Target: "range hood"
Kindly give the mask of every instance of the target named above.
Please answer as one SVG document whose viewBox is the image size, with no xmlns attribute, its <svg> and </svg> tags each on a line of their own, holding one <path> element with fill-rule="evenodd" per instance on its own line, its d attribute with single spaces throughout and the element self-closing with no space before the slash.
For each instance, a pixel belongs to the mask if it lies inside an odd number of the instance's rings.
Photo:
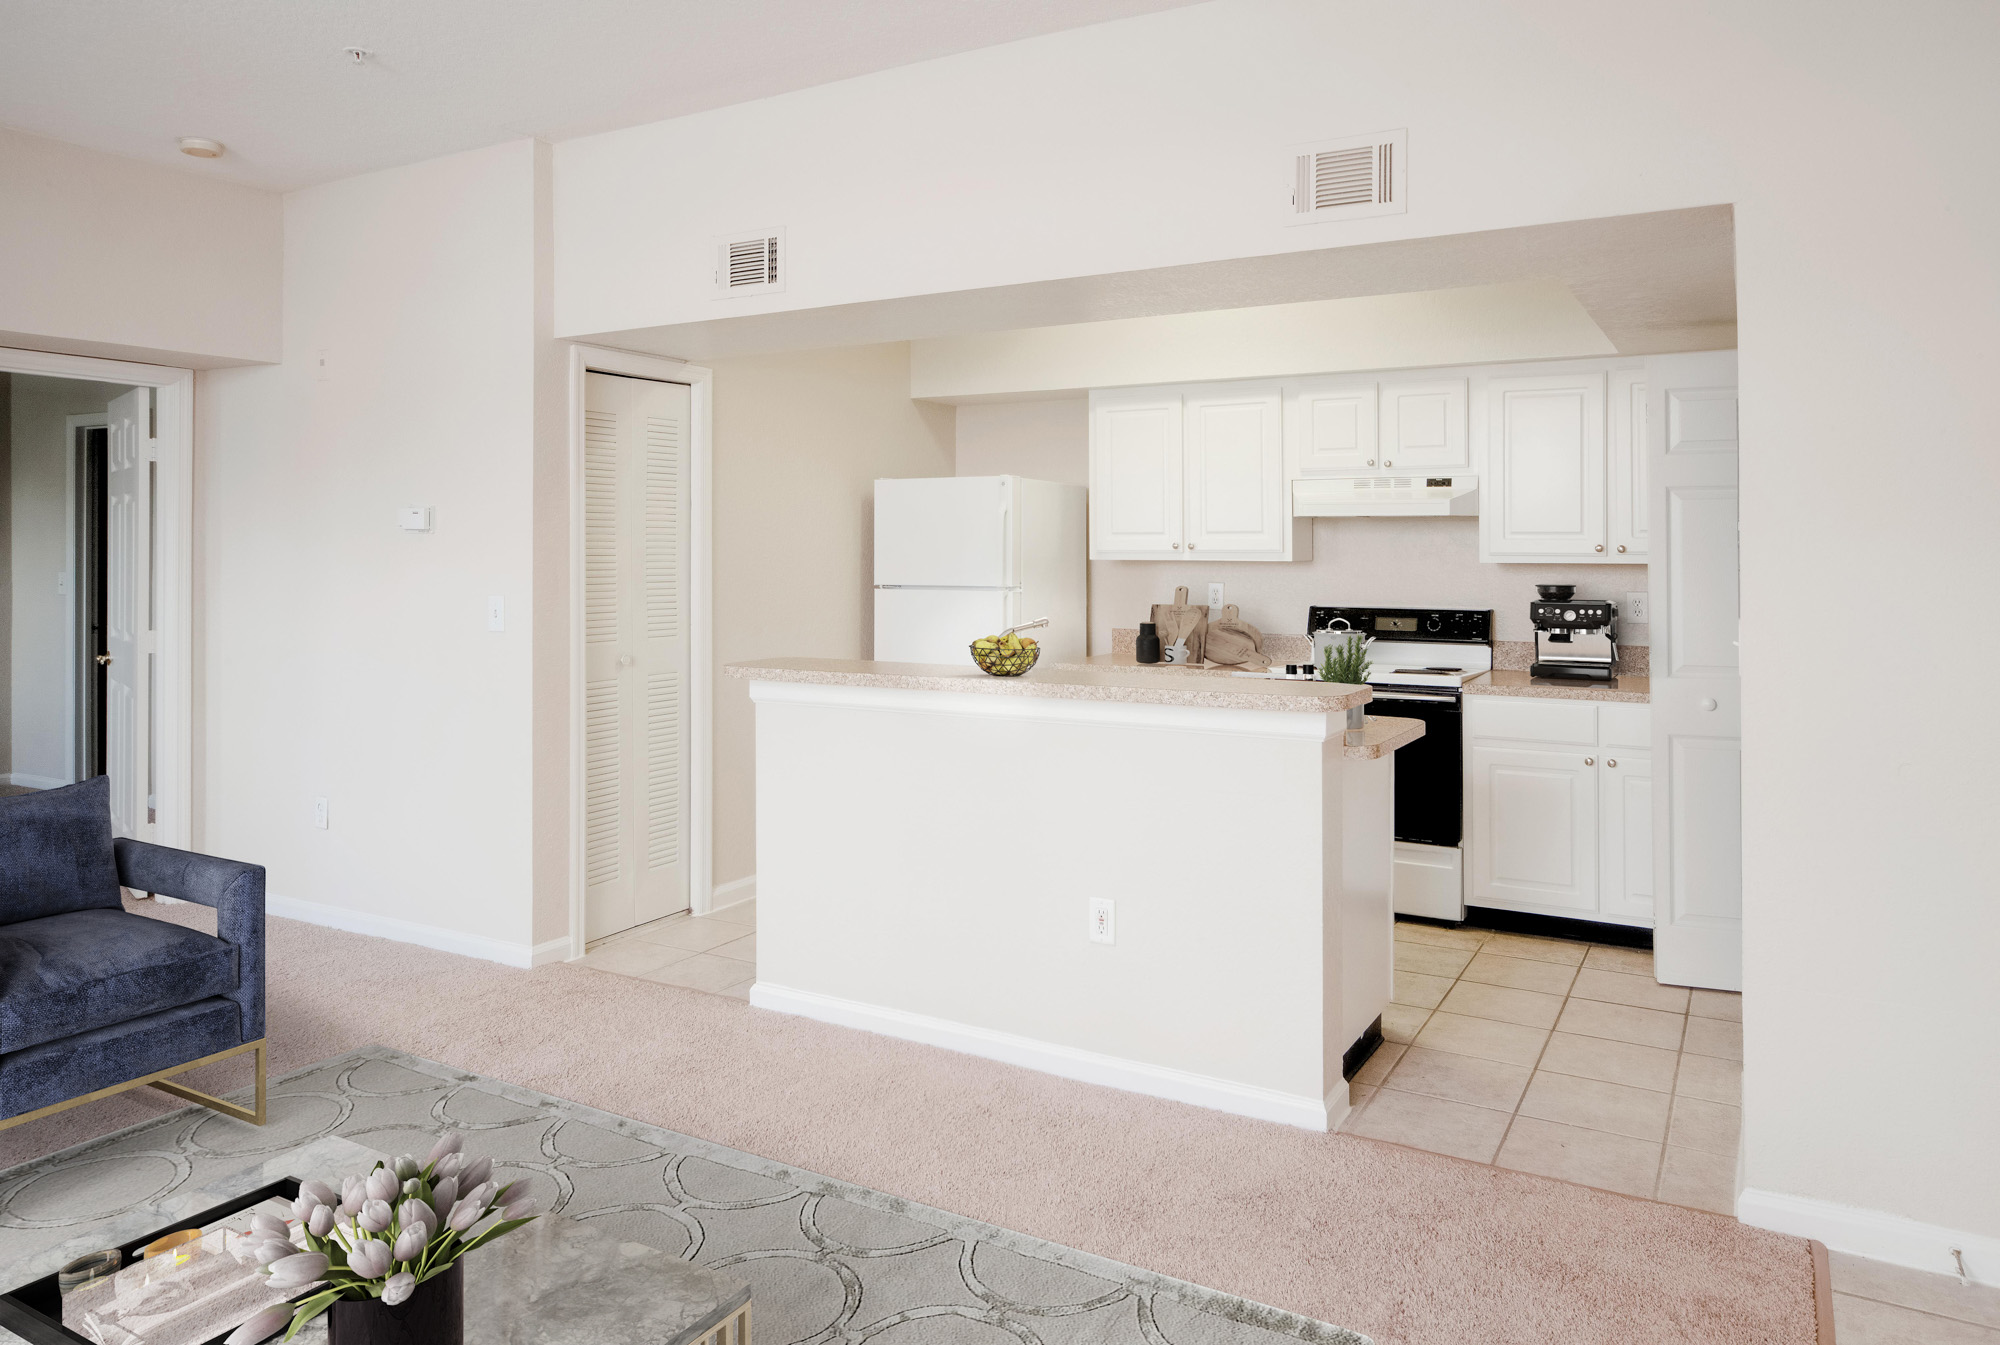
<svg viewBox="0 0 2000 1345">
<path fill-rule="evenodd" d="M 1478 477 L 1470 475 L 1433 476 L 1400 474 L 1377 476 L 1297 479 L 1293 484 L 1292 513 L 1293 517 L 1444 516 L 1476 516 L 1478 512 Z"/>
</svg>

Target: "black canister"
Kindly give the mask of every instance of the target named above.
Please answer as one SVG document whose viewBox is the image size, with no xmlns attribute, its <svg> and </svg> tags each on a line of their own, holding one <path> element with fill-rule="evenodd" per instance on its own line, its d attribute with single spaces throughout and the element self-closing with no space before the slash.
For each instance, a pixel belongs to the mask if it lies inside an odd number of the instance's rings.
<svg viewBox="0 0 2000 1345">
<path fill-rule="evenodd" d="M 1143 622 L 1139 625 L 1135 648 L 1135 662 L 1142 664 L 1157 664 L 1161 662 L 1162 648 L 1155 623 Z"/>
</svg>

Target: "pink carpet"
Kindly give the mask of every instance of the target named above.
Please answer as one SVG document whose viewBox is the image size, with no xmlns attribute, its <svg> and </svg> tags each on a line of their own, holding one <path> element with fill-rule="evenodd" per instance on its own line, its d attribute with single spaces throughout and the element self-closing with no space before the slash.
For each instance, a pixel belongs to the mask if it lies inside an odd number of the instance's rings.
<svg viewBox="0 0 2000 1345">
<path fill-rule="evenodd" d="M 1322 1135 L 1072 1082 L 949 1052 L 759 1011 L 739 1001 L 565 965 L 526 971 L 275 918 L 269 928 L 271 1069 L 276 1074 L 374 1042 L 1358 1330 L 1386 1345 L 1647 1342 L 1749 1342 L 1811 1345 L 1819 1339 L 1809 1244 L 1714 1216 L 1343 1135 Z M 178 1105 L 150 1089 L 0 1133 L 0 1164 L 10 1165 L 157 1115 Z M 189 1080 L 217 1091 L 242 1085 L 248 1072 L 233 1061 Z M 212 930 L 212 912 L 179 905 L 156 913 Z"/>
</svg>

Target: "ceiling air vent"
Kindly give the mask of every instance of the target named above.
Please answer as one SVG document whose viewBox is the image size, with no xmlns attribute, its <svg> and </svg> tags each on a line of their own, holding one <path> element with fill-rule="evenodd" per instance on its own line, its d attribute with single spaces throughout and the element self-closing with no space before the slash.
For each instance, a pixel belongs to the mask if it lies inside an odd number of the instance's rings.
<svg viewBox="0 0 2000 1345">
<path fill-rule="evenodd" d="M 1398 130 L 1297 147 L 1293 157 L 1293 186 L 1288 223 L 1307 223 L 1405 212 L 1407 131 Z"/>
<path fill-rule="evenodd" d="M 715 276 L 718 297 L 751 293 L 782 292 L 788 259 L 784 257 L 784 229 L 770 229 L 718 239 L 718 258 Z"/>
</svg>

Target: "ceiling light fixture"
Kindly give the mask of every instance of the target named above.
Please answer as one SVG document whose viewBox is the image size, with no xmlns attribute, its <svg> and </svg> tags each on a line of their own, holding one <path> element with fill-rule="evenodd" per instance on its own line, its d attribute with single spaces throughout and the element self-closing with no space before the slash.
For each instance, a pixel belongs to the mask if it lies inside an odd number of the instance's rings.
<svg viewBox="0 0 2000 1345">
<path fill-rule="evenodd" d="M 343 48 L 344 53 L 349 56 L 355 65 L 362 65 L 374 54 L 372 50 L 355 46 Z"/>
<path fill-rule="evenodd" d="M 181 152 L 190 156 L 207 159 L 219 158 L 224 152 L 224 146 L 219 142 L 210 139 L 191 137 L 183 137 L 178 141 Z"/>
</svg>

